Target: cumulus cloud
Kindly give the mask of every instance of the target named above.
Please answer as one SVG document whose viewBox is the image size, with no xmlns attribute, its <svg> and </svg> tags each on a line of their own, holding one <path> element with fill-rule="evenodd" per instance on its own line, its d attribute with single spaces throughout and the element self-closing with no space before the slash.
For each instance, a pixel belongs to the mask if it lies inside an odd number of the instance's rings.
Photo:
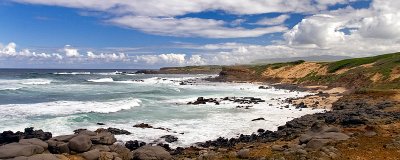
<svg viewBox="0 0 400 160">
<path fill-rule="evenodd" d="M 316 45 L 320 47 L 326 47 L 330 44 L 336 42 L 344 40 L 345 34 L 339 29 L 343 29 L 343 22 L 339 21 L 333 16 L 320 14 L 321 15 L 315 15 L 309 18 L 303 20 L 292 29 L 284 35 L 284 36 L 290 45 L 306 45 L 304 44 Z M 322 20 L 325 23 L 321 23 Z"/>
<path fill-rule="evenodd" d="M 69 45 L 65 45 L 64 50 L 66 56 L 69 57 L 80 57 L 80 52 L 79 54 L 78 49 L 73 48 Z"/>
<path fill-rule="evenodd" d="M 108 54 L 102 53 L 98 55 L 90 51 L 88 51 L 87 54 L 87 58 L 90 60 L 97 60 L 95 59 L 99 60 L 112 61 L 126 61 L 128 60 L 128 56 L 124 53 L 117 53 L 119 54 L 114 53 L 110 53 Z"/>
<path fill-rule="evenodd" d="M 21 59 L 34 59 L 32 60 L 41 59 L 47 59 L 56 58 L 54 59 L 59 60 L 64 59 L 62 58 L 64 57 L 59 54 L 53 53 L 55 54 L 40 53 L 32 52 L 28 49 L 24 49 L 20 51 L 17 51 L 17 47 L 16 43 L 12 42 L 11 42 L 4 46 L 0 45 L 0 57 L 12 58 Z"/>
</svg>

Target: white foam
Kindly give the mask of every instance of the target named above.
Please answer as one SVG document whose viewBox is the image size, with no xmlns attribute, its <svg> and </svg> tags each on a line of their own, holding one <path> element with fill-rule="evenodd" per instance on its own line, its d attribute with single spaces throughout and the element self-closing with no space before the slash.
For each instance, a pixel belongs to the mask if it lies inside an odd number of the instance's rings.
<svg viewBox="0 0 400 160">
<path fill-rule="evenodd" d="M 52 80 L 46 79 L 25 79 L 27 80 L 22 80 L 21 84 L 28 85 L 42 85 L 49 84 L 53 81 Z"/>
<path fill-rule="evenodd" d="M 109 77 L 110 78 L 106 78 L 94 79 L 90 79 L 86 81 L 93 82 L 97 82 L 101 83 L 106 82 L 114 82 L 113 78 Z"/>
<path fill-rule="evenodd" d="M 101 102 L 95 101 L 58 101 L 41 103 L 29 104 L 14 104 L 0 105 L 0 119 L 7 118 L 12 118 L 31 117 L 47 115 L 53 116 L 68 115 L 82 113 L 87 113 L 91 112 L 100 113 L 109 113 L 116 112 L 133 108 L 133 107 L 140 106 L 141 101 L 137 99 L 131 98 L 122 100 Z"/>
<path fill-rule="evenodd" d="M 92 73 L 90 72 L 56 72 L 52 74 L 59 75 L 89 75 Z"/>
</svg>

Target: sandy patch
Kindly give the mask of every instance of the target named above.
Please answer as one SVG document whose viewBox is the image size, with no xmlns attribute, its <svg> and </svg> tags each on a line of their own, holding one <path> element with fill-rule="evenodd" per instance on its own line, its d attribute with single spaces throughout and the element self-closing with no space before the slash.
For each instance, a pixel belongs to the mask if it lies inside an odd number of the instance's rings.
<svg viewBox="0 0 400 160">
<path fill-rule="evenodd" d="M 375 74 L 369 79 L 375 83 L 381 80 L 382 80 L 383 76 L 382 74 L 378 73 Z"/>
<path fill-rule="evenodd" d="M 319 94 L 318 94 L 301 98 L 300 99 L 292 100 L 292 104 L 296 105 L 301 103 L 302 102 L 310 108 L 323 109 L 331 110 L 332 106 L 333 103 L 343 96 L 343 93 L 347 91 L 345 88 L 341 87 L 334 88 L 330 89 L 326 89 L 326 87 L 324 86 L 310 86 L 306 88 L 317 88 L 319 89 L 315 91 L 321 93 Z"/>
<path fill-rule="evenodd" d="M 392 81 L 396 79 L 400 78 L 400 67 L 395 67 L 397 68 L 393 68 L 392 72 L 391 72 L 389 80 Z"/>
<path fill-rule="evenodd" d="M 266 77 L 283 79 L 283 82 L 289 82 L 293 80 L 291 79 L 296 79 L 304 77 L 310 73 L 318 70 L 321 68 L 321 65 L 317 63 L 311 62 L 305 62 L 303 63 L 298 65 L 282 67 L 277 69 L 273 69 L 269 68 L 265 71 L 263 72 L 262 76 Z"/>
<path fill-rule="evenodd" d="M 368 68 L 374 67 L 372 66 L 376 63 L 370 63 L 368 64 L 361 65 L 361 67 Z"/>
<path fill-rule="evenodd" d="M 352 68 L 344 68 L 340 69 L 333 73 L 336 74 L 341 74 L 345 73 L 351 69 Z"/>
</svg>

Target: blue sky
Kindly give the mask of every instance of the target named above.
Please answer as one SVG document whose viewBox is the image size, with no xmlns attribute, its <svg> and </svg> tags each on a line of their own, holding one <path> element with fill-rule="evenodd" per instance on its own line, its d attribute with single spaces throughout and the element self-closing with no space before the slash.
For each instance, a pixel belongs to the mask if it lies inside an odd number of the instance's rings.
<svg viewBox="0 0 400 160">
<path fill-rule="evenodd" d="M 142 1 L 138 0 L 124 1 L 103 1 L 89 0 L 82 2 L 78 0 L 6 0 L 0 3 L 0 62 L 0 67 L 7 68 L 15 67 L 66 68 L 155 68 L 165 66 L 201 65 L 210 64 L 230 64 L 247 63 L 259 59 L 300 56 L 326 55 L 341 55 L 362 56 L 394 51 L 398 50 L 398 39 L 385 37 L 388 33 L 379 31 L 379 28 L 388 30 L 396 34 L 399 29 L 386 27 L 399 25 L 389 20 L 398 16 L 395 10 L 399 9 L 398 2 L 378 0 L 373 1 L 365 0 L 278 0 L 269 2 L 260 0 L 238 0 L 236 4 L 228 0 L 178 1 L 168 1 L 156 0 Z M 340 46 L 355 42 L 359 49 Z M 376 44 L 380 37 L 385 39 L 385 43 Z M 381 49 L 370 49 L 363 46 L 378 47 Z"/>
</svg>

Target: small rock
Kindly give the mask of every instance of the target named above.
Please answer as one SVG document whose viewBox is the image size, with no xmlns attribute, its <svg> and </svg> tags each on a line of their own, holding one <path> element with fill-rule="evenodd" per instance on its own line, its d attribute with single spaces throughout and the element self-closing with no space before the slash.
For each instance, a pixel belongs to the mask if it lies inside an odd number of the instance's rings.
<svg viewBox="0 0 400 160">
<path fill-rule="evenodd" d="M 272 151 L 284 151 L 285 149 L 280 145 L 272 145 L 271 147 Z"/>
<path fill-rule="evenodd" d="M 95 150 L 92 150 L 82 153 L 82 155 L 85 159 L 90 160 L 97 160 L 100 156 L 100 151 L 97 149 L 93 149 Z"/>
<path fill-rule="evenodd" d="M 248 149 L 242 149 L 237 152 L 237 157 L 240 158 L 246 158 L 244 159 L 249 158 L 250 154 L 250 150 Z"/>
<path fill-rule="evenodd" d="M 148 124 L 142 123 L 138 124 L 137 124 L 132 127 L 140 128 L 144 128 L 142 129 L 147 128 L 152 128 L 154 127 Z"/>
<path fill-rule="evenodd" d="M 175 142 L 179 139 L 178 138 L 174 136 L 170 135 L 166 135 L 161 137 L 162 138 L 164 138 L 166 142 L 170 143 Z"/>
<path fill-rule="evenodd" d="M 254 121 L 265 120 L 265 119 L 261 117 L 262 118 L 258 118 L 251 120 Z"/>
<path fill-rule="evenodd" d="M 318 149 L 324 146 L 332 140 L 326 139 L 313 139 L 311 140 L 307 143 L 306 148 L 314 149 Z"/>
</svg>

